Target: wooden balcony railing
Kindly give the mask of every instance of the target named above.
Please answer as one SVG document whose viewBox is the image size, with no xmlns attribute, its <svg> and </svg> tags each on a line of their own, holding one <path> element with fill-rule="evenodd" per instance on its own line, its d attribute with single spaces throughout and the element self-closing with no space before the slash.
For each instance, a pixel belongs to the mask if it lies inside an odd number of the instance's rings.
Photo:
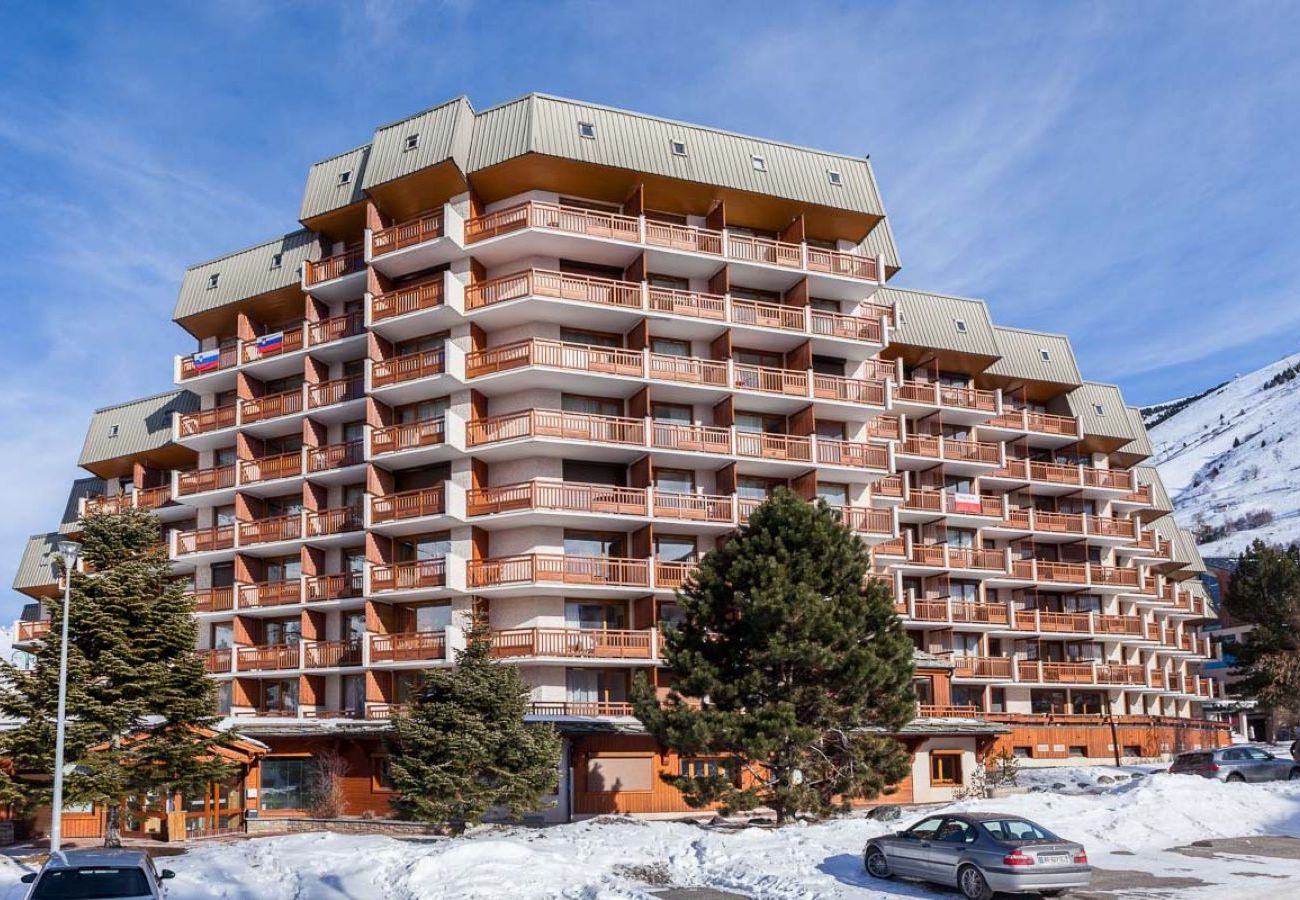
<svg viewBox="0 0 1300 900">
<path fill-rule="evenodd" d="M 541 366 L 572 371 L 644 377 L 643 355 L 637 351 L 540 339 L 528 339 L 466 354 L 466 375 L 471 378 L 526 366 Z"/>
<path fill-rule="evenodd" d="M 919 488 L 910 491 L 903 503 L 903 508 L 929 512 L 1002 518 L 1003 514 L 1003 498 L 999 495 L 969 494 L 958 494 L 951 491 Z"/>
<path fill-rule="evenodd" d="M 808 462 L 812 461 L 812 443 L 809 437 L 797 435 L 737 431 L 735 435 L 735 453 L 742 456 Z"/>
<path fill-rule="evenodd" d="M 1148 672 L 1149 684 L 1152 688 L 1165 689 L 1167 685 L 1166 678 L 1166 674 L 1163 670 L 1157 669 L 1153 669 Z"/>
<path fill-rule="evenodd" d="M 1099 565 L 1091 562 L 1088 567 L 1090 582 L 1097 585 L 1102 585 L 1126 587 L 1138 587 L 1140 571 L 1134 568 L 1128 568 Z"/>
<path fill-rule="evenodd" d="M 574 234 L 636 242 L 640 241 L 640 220 L 636 217 L 550 203 L 530 201 L 467 219 L 465 225 L 465 239 L 468 244 L 527 228 L 541 228 Z"/>
<path fill-rule="evenodd" d="M 735 386 L 743 390 L 806 397 L 809 392 L 809 376 L 807 371 L 785 369 L 738 364 L 733 364 L 733 371 Z"/>
<path fill-rule="evenodd" d="M 885 470 L 889 468 L 888 448 L 880 445 L 818 437 L 816 441 L 816 460 L 821 464 Z"/>
<path fill-rule="evenodd" d="M 241 421 L 246 424 L 297 413 L 303 411 L 304 393 L 302 387 L 267 395 L 259 398 L 244 399 L 240 401 L 240 411 Z"/>
<path fill-rule="evenodd" d="M 41 639 L 50 632 L 51 626 L 50 619 L 41 620 L 19 621 L 17 624 L 16 641 L 25 642 Z"/>
<path fill-rule="evenodd" d="M 893 518 L 889 510 L 847 506 L 833 507 L 840 516 L 842 521 L 847 527 L 856 532 L 871 534 L 893 534 Z"/>
<path fill-rule="evenodd" d="M 467 580 L 470 587 L 479 588 L 536 582 L 555 582 L 573 585 L 594 585 L 650 587 L 648 560 L 614 557 L 581 556 L 562 554 L 530 554 L 500 558 L 469 561 L 467 568 Z"/>
<path fill-rule="evenodd" d="M 371 590 L 376 592 L 421 589 L 445 586 L 446 582 L 446 557 L 435 558 L 389 564 L 377 564 L 371 566 L 370 583 Z"/>
<path fill-rule="evenodd" d="M 732 449 L 731 429 L 722 427 L 664 422 L 653 422 L 650 429 L 651 435 L 651 446 L 657 449 L 677 450 L 691 452 L 729 454 Z"/>
<path fill-rule="evenodd" d="M 240 672 L 252 671 L 294 669 L 299 668 L 300 656 L 300 645 L 296 644 L 238 647 L 237 665 Z"/>
<path fill-rule="evenodd" d="M 654 630 L 618 630 L 563 628 L 522 628 L 491 632 L 492 656 L 500 658 L 533 657 L 622 659 L 651 659 L 655 635 Z"/>
<path fill-rule="evenodd" d="M 905 492 L 903 476 L 895 474 L 878 480 L 872 484 L 872 495 L 889 498 L 902 498 Z"/>
<path fill-rule="evenodd" d="M 971 718 L 980 714 L 980 709 L 973 705 L 949 705 L 919 704 L 917 708 L 917 715 L 921 718 Z"/>
<path fill-rule="evenodd" d="M 729 496 L 692 493 L 683 493 L 655 490 L 653 495 L 654 515 L 658 517 L 687 521 L 695 521 L 721 523 L 730 523 L 734 521 L 734 505 L 733 498 Z"/>
<path fill-rule="evenodd" d="M 416 216 L 371 233 L 371 256 L 377 257 L 444 236 L 444 213 L 442 208 L 424 212 Z"/>
<path fill-rule="evenodd" d="M 696 384 L 724 388 L 728 386 L 728 367 L 724 361 L 654 353 L 649 353 L 648 358 L 649 378 L 679 383 Z"/>
<path fill-rule="evenodd" d="M 1084 584 L 1088 584 L 1088 566 L 1083 563 L 1068 563 L 1043 560 L 1036 560 L 1035 565 L 1038 581 Z"/>
<path fill-rule="evenodd" d="M 528 437 L 550 437 L 589 442 L 629 444 L 641 446 L 645 445 L 645 425 L 643 420 L 613 416 L 606 416 L 550 410 L 529 410 L 470 421 L 467 426 L 466 438 L 470 447 Z"/>
<path fill-rule="evenodd" d="M 883 406 L 885 401 L 885 382 L 818 374 L 814 374 L 812 378 L 813 384 L 813 396 L 817 398 L 875 406 Z M 895 430 L 898 424 L 897 419 L 872 419 L 872 424 L 879 428 L 889 428 L 885 423 L 892 422 Z M 897 439 L 898 435 L 896 430 L 891 434 L 887 432 L 882 434 L 872 433 L 873 437 Z"/>
<path fill-rule="evenodd" d="M 232 403 L 226 405 L 184 414 L 178 416 L 178 427 L 180 436 L 192 436 L 210 432 L 233 426 L 236 421 L 236 405 Z"/>
<path fill-rule="evenodd" d="M 364 378 L 360 374 L 309 385 L 307 389 L 308 395 L 308 407 L 314 409 L 328 406 L 364 397 Z"/>
<path fill-rule="evenodd" d="M 1039 660 L 1019 660 L 1017 664 L 1018 680 L 1030 682 L 1076 684 L 1089 684 L 1094 683 L 1093 665 L 1088 662 L 1046 662 Z"/>
<path fill-rule="evenodd" d="M 685 585 L 698 569 L 698 563 L 694 561 L 680 561 L 654 560 L 655 587 L 668 590 L 675 590 Z"/>
<path fill-rule="evenodd" d="M 1097 684 L 1113 684 L 1146 685 L 1145 669 L 1139 665 L 1105 664 L 1097 666 L 1096 673 Z"/>
<path fill-rule="evenodd" d="M 1098 634 L 1109 634 L 1131 636 L 1143 636 L 1145 632 L 1142 619 L 1138 616 L 1107 614 L 1099 614 L 1094 617 L 1094 632 Z"/>
<path fill-rule="evenodd" d="M 445 496 L 445 484 L 441 483 L 424 488 L 371 497 L 371 519 L 374 524 L 442 514 L 446 511 Z"/>
<path fill-rule="evenodd" d="M 343 506 L 305 512 L 306 537 L 311 538 L 357 531 L 364 528 L 364 516 L 361 506 Z"/>
<path fill-rule="evenodd" d="M 444 348 L 439 347 L 406 354 L 388 359 L 375 360 L 372 365 L 371 376 L 372 387 L 376 388 L 444 373 L 446 369 L 446 356 Z"/>
<path fill-rule="evenodd" d="M 358 639 L 347 639 L 343 640 L 324 640 L 307 642 L 304 656 L 306 668 L 328 668 L 358 666 L 362 664 L 362 641 Z"/>
<path fill-rule="evenodd" d="M 903 381 L 895 388 L 895 399 L 938 406 L 986 412 L 994 412 L 996 408 L 996 393 L 992 391 L 947 385 L 934 382 Z"/>
<path fill-rule="evenodd" d="M 308 341 L 309 346 L 315 346 L 358 335 L 364 333 L 364 314 L 357 312 L 330 317 L 307 323 Z"/>
<path fill-rule="evenodd" d="M 219 612 L 233 610 L 235 601 L 235 587 L 216 587 L 214 588 L 199 589 L 191 592 L 193 605 L 195 613 Z"/>
<path fill-rule="evenodd" d="M 224 550 L 233 548 L 235 541 L 235 529 L 233 525 L 222 525 L 211 527 L 176 533 L 177 554 L 186 554 Z"/>
<path fill-rule="evenodd" d="M 372 451 L 376 454 L 386 453 L 426 446 L 442 444 L 446 439 L 445 422 L 443 415 L 430 418 L 373 429 L 371 441 Z"/>
<path fill-rule="evenodd" d="M 1116 490 L 1132 491 L 1136 488 L 1134 474 L 1131 470 L 1100 469 L 1084 466 L 1082 470 L 1084 485 L 1094 487 Z"/>
<path fill-rule="evenodd" d="M 234 463 L 202 469 L 197 469 L 186 472 L 181 472 L 178 477 L 178 492 L 181 496 L 185 496 L 233 487 L 236 480 L 236 468 Z"/>
<path fill-rule="evenodd" d="M 730 303 L 730 320 L 733 324 L 791 331 L 806 332 L 808 328 L 806 307 L 737 299 L 733 298 Z"/>
<path fill-rule="evenodd" d="M 427 632 L 411 632 L 380 635 L 372 635 L 370 639 L 370 659 L 372 663 L 424 661 L 441 661 L 447 659 L 447 646 L 445 630 Z"/>
<path fill-rule="evenodd" d="M 241 546 L 262 543 L 301 539 L 303 532 L 302 528 L 303 518 L 298 512 L 290 514 L 239 522 L 239 542 Z"/>
<path fill-rule="evenodd" d="M 232 664 L 233 652 L 230 647 L 224 648 L 215 648 L 200 652 L 203 657 L 205 672 L 213 674 L 223 674 L 232 672 Z"/>
<path fill-rule="evenodd" d="M 238 342 L 219 348 L 218 361 L 215 367 L 196 370 L 192 354 L 181 358 L 181 378 L 185 380 L 200 375 L 232 368 L 238 365 L 240 361 L 240 348 Z"/>
<path fill-rule="evenodd" d="M 955 569 L 973 570 L 1006 571 L 1006 554 L 1005 550 L 950 546 L 947 547 L 948 566 Z"/>
<path fill-rule="evenodd" d="M 535 479 L 527 482 L 473 489 L 467 493 L 467 511 L 470 516 L 491 515 L 518 510 L 551 510 L 645 516 L 648 510 L 646 489 Z"/>
<path fill-rule="evenodd" d="M 1078 437 L 1078 420 L 1073 417 L 1057 415 L 1022 409 L 1008 408 L 1004 407 L 1004 412 L 988 421 L 988 426 L 1042 434 Z"/>
<path fill-rule="evenodd" d="M 398 316 L 442 306 L 445 302 L 444 277 L 441 273 L 432 279 L 409 285 L 381 294 L 373 296 L 371 302 L 371 312 L 373 320 L 377 322 Z"/>
<path fill-rule="evenodd" d="M 249 484 L 297 476 L 303 473 L 304 454 L 301 450 L 250 460 L 239 461 L 240 474 L 239 479 L 241 484 Z"/>
<path fill-rule="evenodd" d="M 715 320 L 727 320 L 727 301 L 724 295 L 700 293 L 663 287 L 649 286 L 647 290 L 647 308 L 651 311 L 679 316 Z"/>
<path fill-rule="evenodd" d="M 275 357 L 302 350 L 306 343 L 306 324 L 301 322 L 281 328 L 281 339 L 277 342 L 272 344 L 260 345 L 254 340 L 245 341 L 242 345 L 242 361 L 248 363 L 263 359 Z"/>
<path fill-rule="evenodd" d="M 954 677 L 1004 679 L 1010 680 L 1012 676 L 1012 659 L 1008 657 L 995 657 L 961 656 L 953 656 Z"/>
<path fill-rule="evenodd" d="M 356 597 L 361 596 L 364 588 L 364 580 L 362 572 L 345 572 L 308 576 L 304 579 L 304 592 L 308 602 Z"/>
<path fill-rule="evenodd" d="M 630 309 L 640 309 L 642 305 L 642 288 L 640 282 L 631 282 L 538 269 L 531 269 L 469 285 L 465 292 L 465 306 L 467 310 L 476 310 L 497 304 L 530 296 L 536 296 Z"/>
<path fill-rule="evenodd" d="M 529 711 L 531 715 L 549 717 L 599 718 L 629 717 L 633 715 L 633 706 L 627 702 L 597 701 L 573 701 L 553 702 L 530 702 Z"/>
<path fill-rule="evenodd" d="M 360 271 L 364 268 L 364 248 L 358 245 L 349 248 L 338 254 L 316 261 L 304 261 L 305 284 L 309 287 L 327 281 Z"/>
<path fill-rule="evenodd" d="M 238 602 L 240 608 L 259 608 L 299 604 L 303 598 L 303 587 L 301 579 L 295 578 L 286 580 L 268 581 L 238 586 Z"/>
<path fill-rule="evenodd" d="M 862 255 L 807 246 L 807 268 L 812 271 L 821 272 L 872 281 L 881 281 L 876 259 Z"/>
<path fill-rule="evenodd" d="M 770 239 L 738 234 L 728 233 L 726 244 L 727 255 L 730 259 L 796 268 L 802 268 L 804 264 L 802 244 L 784 242 Z"/>
<path fill-rule="evenodd" d="M 1085 612 L 1058 612 L 1036 609 L 1021 609 L 1016 611 L 1016 624 L 1018 629 L 1046 632 L 1091 633 L 1091 616 Z"/>
<path fill-rule="evenodd" d="M 314 473 L 358 465 L 364 461 L 364 441 L 357 440 L 321 446 L 306 448 L 307 470 Z"/>
<path fill-rule="evenodd" d="M 722 232 L 705 228 L 657 221 L 647 218 L 645 222 L 645 242 L 651 245 L 686 251 L 716 255 L 722 255 Z"/>
</svg>

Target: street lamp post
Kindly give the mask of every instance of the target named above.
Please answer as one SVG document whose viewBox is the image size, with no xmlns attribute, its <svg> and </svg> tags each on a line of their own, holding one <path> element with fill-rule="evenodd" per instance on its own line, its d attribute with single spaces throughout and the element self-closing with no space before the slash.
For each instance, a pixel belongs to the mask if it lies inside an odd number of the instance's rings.
<svg viewBox="0 0 1300 900">
<path fill-rule="evenodd" d="M 50 836 L 50 851 L 53 855 L 61 849 L 61 821 L 63 802 L 63 774 L 68 655 L 69 613 L 72 576 L 81 546 L 73 541 L 61 541 L 57 548 L 64 564 L 64 591 L 62 612 L 59 681 L 56 727 L 55 763 L 53 777 L 52 814 Z"/>
</svg>

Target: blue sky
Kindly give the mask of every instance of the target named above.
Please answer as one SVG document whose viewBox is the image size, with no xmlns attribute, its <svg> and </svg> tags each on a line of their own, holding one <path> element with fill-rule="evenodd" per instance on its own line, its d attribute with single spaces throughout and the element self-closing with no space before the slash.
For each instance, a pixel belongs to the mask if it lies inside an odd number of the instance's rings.
<svg viewBox="0 0 1300 900">
<path fill-rule="evenodd" d="M 1300 5 L 1215 2 L 714 4 L 387 2 L 30 3 L 0 0 L 9 32 L 0 61 L 0 274 L 7 316 L 0 338 L 0 457 L 11 476 L 0 532 L 0 577 L 10 578 L 25 535 L 51 527 L 62 507 L 89 416 L 94 407 L 167 389 L 173 355 L 191 343 L 169 318 L 184 267 L 291 230 L 309 163 L 368 140 L 373 127 L 463 93 L 481 108 L 536 89 L 852 154 L 871 154 L 902 251 L 900 284 L 986 298 L 999 322 L 1069 333 L 1087 377 L 1118 382 L 1140 404 L 1196 391 L 1300 348 L 1300 252 L 1300 59 L 1294 53 Z"/>
</svg>

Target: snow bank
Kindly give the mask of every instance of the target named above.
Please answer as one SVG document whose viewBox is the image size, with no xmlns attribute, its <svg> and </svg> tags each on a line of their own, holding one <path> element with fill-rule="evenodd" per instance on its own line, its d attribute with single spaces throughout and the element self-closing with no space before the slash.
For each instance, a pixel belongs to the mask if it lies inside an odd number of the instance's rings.
<svg viewBox="0 0 1300 900">
<path fill-rule="evenodd" d="M 910 810 L 896 823 L 881 823 L 861 816 L 781 829 L 711 829 L 683 823 L 604 819 L 544 829 L 494 828 L 466 838 L 418 840 L 315 834 L 204 844 L 165 863 L 178 873 L 171 898 L 225 898 L 287 900 L 490 898 L 650 898 L 652 889 L 668 885 L 712 887 L 761 898 L 864 898 L 930 895 L 925 887 L 876 881 L 863 874 L 859 852 L 868 837 L 906 826 L 931 810 Z M 952 808 L 996 810 L 1022 814 L 1087 845 L 1095 863 L 1121 868 L 1146 868 L 1167 848 L 1205 838 L 1300 833 L 1300 784 L 1228 785 L 1186 776 L 1157 775 L 1100 787 L 1101 793 L 1058 794 L 1040 791 L 1005 799 L 956 804 Z M 1071 785 L 1109 771 L 1062 768 L 1024 773 L 1027 781 L 1051 779 Z M 1164 871 L 1216 872 L 1216 862 L 1177 857 L 1162 864 Z M 14 884 L 23 870 L 13 864 L 0 869 L 0 884 Z M 1106 858 L 1116 851 L 1139 854 L 1141 861 L 1125 856 Z M 1238 872 L 1248 864 L 1235 860 L 1229 868 Z"/>
</svg>

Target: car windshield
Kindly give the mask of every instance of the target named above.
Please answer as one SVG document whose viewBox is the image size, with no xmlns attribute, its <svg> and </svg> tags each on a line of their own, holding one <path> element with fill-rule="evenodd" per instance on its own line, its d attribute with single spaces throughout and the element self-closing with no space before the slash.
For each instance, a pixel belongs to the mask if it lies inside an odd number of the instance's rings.
<svg viewBox="0 0 1300 900">
<path fill-rule="evenodd" d="M 1213 757 L 1213 753 L 1187 753 L 1179 756 L 1176 761 L 1178 764 L 1189 765 L 1201 765 L 1206 764 L 1212 761 Z"/>
<path fill-rule="evenodd" d="M 996 839 L 1006 841 L 1047 840 L 1053 839 L 1054 835 L 1028 820 L 1006 819 L 984 821 L 982 825 L 989 834 Z"/>
<path fill-rule="evenodd" d="M 152 894 L 144 872 L 139 867 L 95 867 L 46 870 L 40 878 L 31 896 L 33 900 L 110 900 L 114 898 L 148 897 Z"/>
</svg>

